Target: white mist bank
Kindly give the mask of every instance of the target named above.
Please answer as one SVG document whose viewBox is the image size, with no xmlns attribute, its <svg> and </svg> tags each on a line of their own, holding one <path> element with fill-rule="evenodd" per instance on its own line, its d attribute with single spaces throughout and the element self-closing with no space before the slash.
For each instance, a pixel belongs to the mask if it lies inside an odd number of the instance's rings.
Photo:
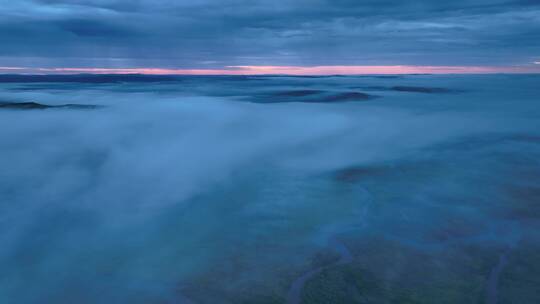
<svg viewBox="0 0 540 304">
<path fill-rule="evenodd" d="M 485 111 L 469 110 L 462 104 L 467 95 L 443 97 L 460 105 L 445 111 L 436 110 L 429 104 L 419 108 L 415 95 L 378 100 L 371 103 L 315 104 L 290 103 L 274 104 L 253 104 L 222 97 L 169 96 L 150 92 L 135 94 L 107 88 L 89 91 L 39 92 L 2 92 L 1 98 L 56 103 L 100 104 L 106 107 L 93 110 L 58 109 L 21 111 L 5 110 L 0 112 L 0 228 L 0 264 L 5 273 L 0 277 L 0 298 L 12 303 L 40 303 L 71 299 L 79 303 L 100 301 L 142 303 L 173 298 L 178 286 L 209 271 L 223 257 L 250 250 L 276 242 L 283 246 L 266 267 L 279 264 L 278 257 L 290 258 L 292 264 L 302 264 L 303 252 L 293 253 L 293 248 L 311 243 L 326 226 L 337 225 L 360 208 L 353 196 L 340 210 L 329 204 L 335 194 L 329 184 L 317 176 L 348 167 L 375 167 L 381 164 L 418 158 L 433 153 L 428 150 L 437 145 L 487 134 L 534 134 L 535 120 L 528 116 L 506 115 L 499 109 L 505 105 L 505 100 L 488 103 Z M 312 208 L 327 210 L 325 214 L 310 216 Z M 269 270 L 262 266 L 253 273 L 263 273 Z M 411 106 L 395 104 L 411 99 Z M 283 220 L 282 216 L 301 219 L 297 221 Z M 264 218 L 275 215 L 277 219 L 267 222 Z M 491 103 L 497 111 L 488 110 Z"/>
<path fill-rule="evenodd" d="M 416 113 L 412 111 L 371 106 L 341 105 L 315 105 L 291 104 L 263 105 L 233 102 L 214 98 L 184 98 L 165 100 L 153 95 L 128 97 L 124 101 L 115 93 L 106 108 L 89 111 L 57 110 L 2 112 L 0 131 L 2 149 L 3 185 L 7 193 L 17 193 L 21 201 L 35 205 L 36 201 L 76 199 L 78 204 L 89 206 L 106 202 L 109 207 L 130 208 L 135 205 L 151 207 L 181 201 L 213 183 L 225 180 L 236 171 L 250 170 L 254 166 L 285 167 L 314 172 L 337 169 L 353 165 L 369 165 L 402 157 L 428 146 L 454 139 L 486 132 L 499 132 L 518 131 L 521 125 L 501 123 L 507 118 L 454 112 L 442 113 Z M 106 94 L 99 99 L 108 99 Z"/>
</svg>

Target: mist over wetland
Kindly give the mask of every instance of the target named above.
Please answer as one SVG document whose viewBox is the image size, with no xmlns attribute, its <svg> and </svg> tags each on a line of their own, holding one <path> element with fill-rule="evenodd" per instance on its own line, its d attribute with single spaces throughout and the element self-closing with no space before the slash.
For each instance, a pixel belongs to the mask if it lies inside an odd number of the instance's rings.
<svg viewBox="0 0 540 304">
<path fill-rule="evenodd" d="M 540 75 L 427 75 L 294 77 L 278 76 L 168 76 L 112 75 L 30 76 L 0 75 L 0 303 L 145 303 L 216 304 L 371 303 L 540 303 Z"/>
</svg>

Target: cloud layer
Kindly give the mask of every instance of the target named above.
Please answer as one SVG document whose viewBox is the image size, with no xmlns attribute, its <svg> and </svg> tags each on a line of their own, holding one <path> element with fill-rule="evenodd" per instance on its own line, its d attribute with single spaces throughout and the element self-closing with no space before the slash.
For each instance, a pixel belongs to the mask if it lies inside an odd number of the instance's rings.
<svg viewBox="0 0 540 304">
<path fill-rule="evenodd" d="M 528 66 L 540 59 L 540 3 L 531 0 L 489 1 L 458 0 L 451 3 L 425 0 L 410 2 L 391 0 L 378 1 L 326 0 L 255 1 L 239 0 L 158 1 L 48 0 L 0 0 L 0 66 L 40 67 L 44 68 L 63 67 L 211 69 L 229 66 L 298 66 L 391 65 L 460 66 Z"/>
</svg>

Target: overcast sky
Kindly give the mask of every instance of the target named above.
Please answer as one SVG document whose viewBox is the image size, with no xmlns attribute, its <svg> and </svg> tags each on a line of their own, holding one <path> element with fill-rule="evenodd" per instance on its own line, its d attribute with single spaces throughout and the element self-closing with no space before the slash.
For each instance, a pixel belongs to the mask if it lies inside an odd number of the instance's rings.
<svg viewBox="0 0 540 304">
<path fill-rule="evenodd" d="M 25 67 L 176 68 L 209 69 L 240 65 L 272 65 L 291 66 L 343 65 L 516 66 L 534 66 L 540 59 L 540 0 L 456 0 L 452 1 L 338 0 L 110 0 L 0 0 L 0 67 Z"/>
</svg>

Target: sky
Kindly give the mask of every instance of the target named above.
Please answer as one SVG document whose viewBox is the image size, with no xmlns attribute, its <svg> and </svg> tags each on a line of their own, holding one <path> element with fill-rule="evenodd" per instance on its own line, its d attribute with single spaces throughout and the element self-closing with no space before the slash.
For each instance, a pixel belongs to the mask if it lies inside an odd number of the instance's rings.
<svg viewBox="0 0 540 304">
<path fill-rule="evenodd" d="M 257 74 L 275 73 L 294 74 L 415 73 L 443 73 L 540 72 L 540 0 L 455 0 L 451 1 L 343 0 L 141 0 L 0 0 L 0 73 L 137 73 L 160 74 Z"/>
</svg>

